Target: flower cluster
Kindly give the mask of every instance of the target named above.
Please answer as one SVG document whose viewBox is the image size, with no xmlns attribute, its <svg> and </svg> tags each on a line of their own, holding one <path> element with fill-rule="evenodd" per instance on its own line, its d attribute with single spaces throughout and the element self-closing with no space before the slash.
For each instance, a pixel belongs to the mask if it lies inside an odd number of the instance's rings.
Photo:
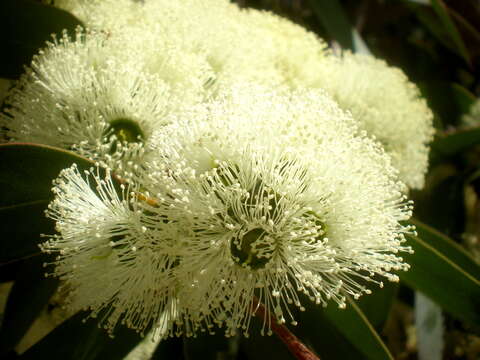
<svg viewBox="0 0 480 360">
<path fill-rule="evenodd" d="M 373 58 L 346 53 L 336 58 L 321 39 L 286 20 L 265 12 L 241 9 L 225 0 L 193 1 L 81 1 L 61 0 L 54 3 L 80 17 L 89 29 L 78 29 L 76 38 L 60 37 L 40 52 L 7 99 L 8 110 L 0 119 L 10 139 L 48 144 L 78 152 L 108 170 L 104 176 L 98 167 L 82 173 L 74 166 L 61 172 L 53 187 L 55 198 L 46 211 L 59 231 L 40 246 L 43 251 L 57 254 L 52 275 L 59 277 L 67 291 L 71 309 L 90 309 L 93 317 L 101 314 L 105 327 L 112 333 L 120 323 L 141 332 L 154 328 L 160 337 L 183 334 L 190 336 L 222 326 L 229 337 L 240 331 L 248 335 L 255 304 L 262 303 L 279 323 L 295 323 L 294 308 L 302 310 L 305 298 L 325 307 L 331 301 L 344 308 L 348 298 L 371 293 L 369 284 L 382 286 L 381 278 L 397 282 L 396 271 L 409 269 L 399 253 L 412 251 L 404 244 L 406 234 L 415 230 L 403 222 L 411 217 L 412 205 L 407 198 L 408 188 L 421 188 L 427 165 L 428 143 L 432 135 L 431 114 L 412 83 L 399 71 Z M 262 332 L 270 333 L 270 323 L 265 319 Z"/>
</svg>

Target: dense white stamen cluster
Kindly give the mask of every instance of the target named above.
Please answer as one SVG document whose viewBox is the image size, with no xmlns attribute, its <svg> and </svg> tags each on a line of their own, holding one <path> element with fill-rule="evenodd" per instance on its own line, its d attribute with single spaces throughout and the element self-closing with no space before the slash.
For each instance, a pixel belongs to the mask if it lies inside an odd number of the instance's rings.
<svg viewBox="0 0 480 360">
<path fill-rule="evenodd" d="M 339 56 L 328 56 L 316 69 L 315 76 L 309 80 L 310 86 L 319 87 L 328 91 L 343 109 L 350 111 L 361 129 L 366 130 L 371 136 L 380 141 L 391 158 L 393 164 L 399 171 L 399 177 L 410 188 L 421 189 L 424 185 L 424 180 L 428 165 L 428 145 L 433 138 L 433 114 L 422 97 L 417 87 L 411 83 L 400 69 L 389 67 L 385 62 L 366 55 L 354 54 L 346 52 Z M 300 81 L 301 85 L 307 85 L 305 81 Z"/>
<path fill-rule="evenodd" d="M 325 42 L 302 27 L 272 13 L 250 9 L 241 9 L 236 5 L 223 0 L 210 0 L 202 1 L 188 0 L 180 2 L 165 0 L 151 0 L 135 3 L 130 0 L 122 0 L 120 6 L 117 0 L 87 1 L 62 0 L 54 2 L 57 6 L 71 11 L 92 28 L 106 30 L 118 34 L 125 31 L 125 27 L 132 24 L 135 19 L 143 19 L 136 23 L 134 27 L 150 32 L 161 24 L 166 25 L 161 31 L 168 33 L 169 38 L 175 39 L 175 43 L 181 43 L 185 53 L 204 55 L 213 72 L 211 82 L 218 85 L 227 84 L 240 80 L 253 80 L 266 84 L 276 84 L 285 83 L 296 77 L 307 78 L 311 77 L 311 67 L 323 58 L 327 51 Z M 193 11 L 195 17 L 190 16 Z"/>
<path fill-rule="evenodd" d="M 142 191 L 142 196 L 119 200 L 111 191 L 95 199 L 105 205 L 85 203 L 95 194 L 74 170 L 67 171 L 57 185 L 57 197 L 48 214 L 57 221 L 61 235 L 44 244 L 44 250 L 62 250 L 56 272 L 79 290 L 72 295 L 72 306 L 92 304 L 96 312 L 112 304 L 118 304 L 106 322 L 110 330 L 120 319 L 141 332 L 150 323 L 158 323 L 162 314 L 172 306 L 176 309 L 167 323 L 169 336 L 180 329 L 190 335 L 214 325 L 224 326 L 227 335 L 233 335 L 239 328 L 247 335 L 254 301 L 257 297 L 280 322 L 294 322 L 291 306 L 303 307 L 298 293 L 303 293 L 315 303 L 325 305 L 331 299 L 344 308 L 347 294 L 356 298 L 369 291 L 359 280 L 378 282 L 372 278 L 378 274 L 396 282 L 397 276 L 391 272 L 409 268 L 395 253 L 410 250 L 402 245 L 404 233 L 412 230 L 398 223 L 410 217 L 411 208 L 402 195 L 403 185 L 395 181 L 395 172 L 381 148 L 365 136 L 356 136 L 355 121 L 323 93 L 318 91 L 299 91 L 295 93 L 267 90 L 261 87 L 244 85 L 224 91 L 221 99 L 193 107 L 169 119 L 169 124 L 153 136 L 156 148 L 143 167 L 147 170 L 138 178 Z M 122 278 L 132 287 L 121 286 L 119 294 L 103 291 L 93 300 L 92 284 L 99 267 L 115 261 L 119 264 L 105 277 Z M 117 206 L 122 205 L 122 215 L 93 213 L 88 225 L 69 216 L 73 208 L 84 213 L 92 206 L 104 213 L 112 199 Z M 132 263 L 117 261 L 124 251 L 130 251 Z M 76 243 L 85 238 L 93 238 L 86 248 L 77 249 Z M 120 243 L 135 243 L 135 251 L 126 247 L 115 248 Z M 77 273 L 80 263 L 93 279 L 87 282 L 88 273 Z M 105 259 L 91 253 L 105 248 Z M 116 229 L 122 238 L 111 244 Z M 156 285 L 153 290 L 146 284 L 154 280 Z M 269 326 L 266 322 L 263 329 L 269 334 Z M 109 184 L 97 179 L 97 185 Z M 147 275 L 137 265 L 151 272 Z"/>
<path fill-rule="evenodd" d="M 194 71 L 172 74 L 168 61 L 174 61 L 173 49 L 169 54 L 156 57 L 158 64 L 155 72 L 151 72 L 152 61 L 147 55 L 131 57 L 129 53 L 135 46 L 125 49 L 118 46 L 117 39 L 110 39 L 108 34 L 89 31 L 85 34 L 79 29 L 75 40 L 70 40 L 66 34 L 48 45 L 33 61 L 30 67 L 10 93 L 6 101 L 8 106 L 4 114 L 0 114 L 0 123 L 9 129 L 6 134 L 15 141 L 37 142 L 73 150 L 89 158 L 126 173 L 131 171 L 132 162 L 139 162 L 143 155 L 148 150 L 151 133 L 164 125 L 166 115 L 197 102 L 204 97 L 204 85 L 209 75 L 202 72 L 203 80 L 198 79 Z M 177 59 L 183 56 L 176 52 Z M 190 79 L 182 82 L 179 78 Z M 164 68 L 159 70 L 160 62 Z M 192 61 L 191 66 L 197 68 Z"/>
<path fill-rule="evenodd" d="M 286 84 L 294 88 L 307 86 L 325 89 L 330 93 L 343 109 L 351 112 L 362 130 L 367 131 L 371 137 L 381 142 L 391 157 L 393 165 L 399 170 L 400 178 L 410 189 L 421 189 L 424 185 L 424 179 L 428 164 L 428 144 L 433 138 L 432 114 L 415 85 L 411 83 L 402 71 L 370 56 L 347 53 L 337 57 L 327 50 L 324 42 L 313 34 L 298 26 L 271 13 L 250 9 L 241 9 L 225 1 L 219 0 L 176 2 L 165 0 L 149 0 L 133 3 L 129 0 L 123 0 L 125 11 L 120 11 L 117 1 L 110 0 L 98 2 L 64 0 L 58 5 L 72 11 L 92 27 L 120 33 L 137 15 L 148 28 L 160 23 L 170 24 L 165 31 L 183 45 L 185 52 L 205 55 L 212 70 L 211 84 L 229 84 L 238 80 L 253 80 L 265 84 Z M 192 11 L 199 15 L 193 19 L 188 14 Z M 135 7 L 135 12 L 126 11 L 130 7 Z M 211 91 L 215 93 L 216 87 L 211 87 Z"/>
<path fill-rule="evenodd" d="M 153 326 L 158 336 L 194 335 L 221 326 L 229 337 L 240 331 L 247 335 L 255 305 L 259 300 L 279 323 L 295 323 L 295 308 L 303 310 L 305 298 L 325 307 L 330 301 L 345 308 L 347 295 L 356 298 L 371 292 L 367 285 L 382 285 L 381 278 L 398 282 L 397 271 L 408 269 L 400 254 L 412 250 L 404 244 L 406 234 L 415 230 L 402 222 L 410 218 L 413 204 L 405 198 L 409 188 L 422 188 L 427 164 L 427 144 L 432 135 L 431 114 L 415 88 L 402 73 L 373 58 L 346 53 L 336 58 L 321 39 L 284 19 L 265 12 L 241 9 L 225 0 L 196 1 L 60 0 L 53 2 L 80 17 L 91 30 L 78 30 L 75 40 L 64 36 L 44 48 L 8 97 L 6 113 L 0 119 L 12 140 L 43 143 L 76 151 L 108 169 L 105 176 L 99 168 L 81 173 L 76 167 L 64 170 L 54 184 L 55 197 L 46 214 L 56 222 L 57 234 L 41 245 L 43 251 L 57 254 L 52 271 L 69 291 L 68 302 L 72 310 L 89 309 L 111 333 L 122 323 L 142 333 Z M 271 333 L 269 320 L 264 320 L 262 333 Z M 111 171 L 126 181 L 120 186 Z"/>
<path fill-rule="evenodd" d="M 55 183 L 54 192 L 57 198 L 48 206 L 47 215 L 56 221 L 56 229 L 60 233 L 41 245 L 42 251 L 58 253 L 53 275 L 58 276 L 69 291 L 67 302 L 73 310 L 92 309 L 92 317 L 102 316 L 104 326 L 111 333 L 120 322 L 140 332 L 159 323 L 168 328 L 167 334 L 173 334 L 174 330 L 172 323 L 187 323 L 181 330 L 190 335 L 196 330 L 197 323 L 178 311 L 181 301 L 176 295 L 179 284 L 178 279 L 174 275 L 180 249 L 179 245 L 167 239 L 175 239 L 178 234 L 172 234 L 173 229 L 157 219 L 153 228 L 140 205 L 136 189 L 121 186 L 121 190 L 116 188 L 109 173 L 105 177 L 101 177 L 98 170 L 87 171 L 82 175 L 75 166 L 63 171 Z"/>
<path fill-rule="evenodd" d="M 209 304 L 218 321 L 225 320 L 228 334 L 233 334 L 238 326 L 248 330 L 253 294 L 257 296 L 282 322 L 289 312 L 287 303 L 299 303 L 297 291 L 305 292 L 314 302 L 325 304 L 331 297 L 341 306 L 345 305 L 345 293 L 357 297 L 368 290 L 357 283 L 356 278 L 370 279 L 377 273 L 394 281 L 399 279 L 389 272 L 408 268 L 394 252 L 409 250 L 402 246 L 404 232 L 411 231 L 397 223 L 410 217 L 411 209 L 401 193 L 403 186 L 394 181 L 395 173 L 386 155 L 372 142 L 364 137 L 352 137 L 355 130 L 352 119 L 340 111 L 330 99 L 318 92 L 298 92 L 291 97 L 263 91 L 261 97 L 252 100 L 244 91 L 233 91 L 231 97 L 211 104 L 208 109 L 192 110 L 188 118 L 195 118 L 195 124 L 173 122 L 156 142 L 164 155 L 157 165 L 159 172 L 149 171 L 143 182 L 153 197 L 160 199 L 159 213 L 168 212 L 170 220 L 192 230 L 185 243 L 182 267 L 194 275 L 194 296 L 199 306 Z M 257 239 L 245 246 L 245 236 L 256 230 Z M 252 259 L 243 260 L 237 256 L 245 251 L 256 254 Z"/>
</svg>

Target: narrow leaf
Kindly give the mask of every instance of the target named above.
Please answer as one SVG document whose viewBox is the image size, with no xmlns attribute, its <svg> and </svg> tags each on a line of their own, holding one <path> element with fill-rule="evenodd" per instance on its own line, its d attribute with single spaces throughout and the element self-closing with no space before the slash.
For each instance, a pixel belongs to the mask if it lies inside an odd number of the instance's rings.
<svg viewBox="0 0 480 360">
<path fill-rule="evenodd" d="M 438 135 L 435 139 L 431 145 L 432 151 L 442 156 L 452 156 L 465 150 L 475 145 L 480 144 L 480 128 L 472 128 L 470 129 L 461 130 L 450 134 Z"/>
<path fill-rule="evenodd" d="M 466 272 L 480 282 L 480 266 L 462 246 L 454 241 L 444 234 L 433 228 L 423 223 L 417 219 L 411 219 L 410 223 L 415 226 L 419 238 L 442 254 L 446 254 L 449 259 L 459 266 Z"/>
<path fill-rule="evenodd" d="M 72 35 L 77 26 L 82 25 L 80 21 L 72 15 L 60 9 L 31 0 L 2 0 L 0 3 L 0 38 L 2 45 L 2 55 L 0 58 L 0 77 L 9 78 L 18 78 L 23 71 L 23 66 L 29 64 L 34 54 L 36 54 L 40 48 L 44 47 L 46 41 L 51 40 L 51 34 L 55 33 L 60 34 L 65 28 Z"/>
<path fill-rule="evenodd" d="M 58 175 L 61 170 L 70 166 L 75 163 L 82 168 L 87 169 L 93 166 L 92 162 L 72 152 L 66 150 L 45 145 L 21 143 L 0 144 L 0 208 L 17 206 L 52 198 L 51 192 L 52 182 Z"/>
<path fill-rule="evenodd" d="M 373 327 L 379 332 L 382 331 L 387 320 L 392 306 L 398 291 L 398 283 L 390 282 L 385 282 L 383 288 L 374 290 L 372 294 L 367 296 L 362 296 L 357 302 L 359 307 Z"/>
<path fill-rule="evenodd" d="M 369 54 L 370 52 L 367 46 L 356 29 L 351 25 L 339 1 L 337 0 L 309 0 L 312 8 L 320 21 L 325 27 L 330 36 L 338 42 L 342 48 L 351 50 L 355 52 Z"/>
<path fill-rule="evenodd" d="M 58 279 L 45 278 L 43 266 L 44 257 L 37 257 L 25 262 L 10 292 L 5 309 L 3 321 L 0 330 L 0 354 L 5 354 L 14 349 L 29 329 L 38 315 L 47 305 L 50 298 L 55 291 L 58 285 Z"/>
<path fill-rule="evenodd" d="M 109 337 L 105 342 L 98 354 L 95 358 L 95 360 L 102 360 L 106 359 L 113 360 L 122 360 L 143 340 L 141 336 L 137 333 L 132 330 L 127 328 L 123 325 L 117 329 L 113 338 Z M 106 334 L 102 334 L 103 339 Z"/>
<path fill-rule="evenodd" d="M 412 192 L 412 197 L 415 203 L 415 218 L 424 223 L 434 227 L 445 234 L 454 235 L 459 235 L 463 232 L 466 218 L 464 200 L 464 178 L 448 165 L 440 165 L 433 168 L 429 175 L 428 186 L 422 191 Z"/>
<path fill-rule="evenodd" d="M 480 326 L 480 280 L 480 267 L 476 264 L 450 240 L 443 236 L 435 236 L 434 232 L 429 232 L 429 237 L 425 236 L 425 240 L 419 236 L 407 235 L 407 244 L 414 249 L 414 254 L 404 255 L 405 261 L 411 265 L 410 270 L 399 274 L 402 280 L 411 287 L 425 294 L 452 315 L 476 327 Z"/>
<path fill-rule="evenodd" d="M 469 22 L 460 14 L 452 8 L 448 8 L 449 12 L 451 16 L 460 26 L 461 27 L 469 33 L 477 42 L 480 41 L 480 33 L 477 27 L 474 26 Z"/>
<path fill-rule="evenodd" d="M 339 309 L 335 304 L 331 303 L 324 309 L 316 305 L 306 304 L 306 311 L 301 313 L 300 317 L 298 330 L 301 331 L 301 337 L 305 340 L 306 344 L 314 349 L 320 356 L 321 360 L 340 359 L 361 359 L 383 360 L 394 359 L 381 339 L 379 335 L 355 302 L 348 299 L 347 309 Z"/>
<path fill-rule="evenodd" d="M 340 309 L 332 304 L 325 309 L 325 315 L 350 342 L 368 359 L 393 359 L 393 357 L 379 335 L 358 306 L 353 300 L 348 299 L 347 309 Z"/>
<path fill-rule="evenodd" d="M 464 87 L 458 84 L 454 83 L 453 82 L 452 87 L 453 96 L 454 96 L 453 100 L 459 109 L 461 114 L 465 114 L 469 112 L 471 108 L 471 106 L 475 103 L 477 99 L 474 94 Z"/>
<path fill-rule="evenodd" d="M 2 250 L 0 257 L 0 271 L 3 271 L 3 264 L 7 265 L 10 261 L 32 256 L 36 256 L 40 255 L 40 250 L 37 244 L 41 241 L 40 234 L 54 234 L 54 222 L 45 216 L 44 212 L 49 202 L 48 200 L 41 200 L 36 202 L 25 203 L 17 206 L 5 207 L 0 207 L 0 221 L 5 225 L 0 228 L 0 245 Z"/>
<path fill-rule="evenodd" d="M 448 13 L 448 9 L 442 0 L 431 0 L 431 5 L 437 14 L 450 37 L 456 46 L 458 51 L 468 64 L 471 65 L 471 60 L 466 47 L 457 28 L 455 24 Z"/>
<path fill-rule="evenodd" d="M 99 327 L 99 321 L 96 319 L 89 319 L 85 321 L 89 312 L 80 312 L 60 325 L 44 338 L 25 352 L 19 359 L 24 360 L 34 360 L 43 359 L 60 360 L 67 359 L 90 360 L 101 360 L 105 359 L 114 360 L 121 360 L 130 352 L 133 347 L 141 341 L 141 337 L 132 330 L 122 326 L 117 327 L 114 338 L 108 336 L 106 330 Z M 101 314 L 98 319 L 102 319 Z"/>
<path fill-rule="evenodd" d="M 431 7 L 419 6 L 419 5 L 407 0 L 403 0 L 408 8 L 413 11 L 419 20 L 429 31 L 438 41 L 450 50 L 455 53 L 458 51 L 455 44 L 451 38 L 448 34 L 447 31 L 438 17 L 434 11 Z"/>
<path fill-rule="evenodd" d="M 24 262 L 20 261 L 16 261 L 11 263 L 3 265 L 0 268 L 0 283 L 10 282 L 15 280 L 23 267 L 24 263 Z"/>
<path fill-rule="evenodd" d="M 16 143 L 0 144 L 0 221 L 2 225 L 0 229 L 0 266 L 13 260 L 39 254 L 40 233 L 54 234 L 54 223 L 45 217 L 44 211 L 53 196 L 51 189 L 53 180 L 59 175 L 60 171 L 76 163 L 80 169 L 87 169 L 93 166 L 92 162 L 71 152 L 43 145 Z"/>
</svg>

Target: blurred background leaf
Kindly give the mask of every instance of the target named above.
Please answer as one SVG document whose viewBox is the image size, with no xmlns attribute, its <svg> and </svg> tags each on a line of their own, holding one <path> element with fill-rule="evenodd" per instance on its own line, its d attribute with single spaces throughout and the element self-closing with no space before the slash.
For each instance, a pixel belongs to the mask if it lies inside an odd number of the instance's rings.
<svg viewBox="0 0 480 360">
<path fill-rule="evenodd" d="M 362 38 L 356 28 L 352 26 L 339 1 L 335 0 L 326 1 L 320 0 L 308 0 L 311 6 L 320 21 L 334 40 L 338 42 L 343 49 L 348 49 L 359 53 L 370 54 L 370 51 Z"/>
<path fill-rule="evenodd" d="M 0 228 L 0 272 L 6 272 L 5 280 L 15 280 L 9 295 L 0 332 L 0 355 L 10 353 L 27 332 L 36 318 L 47 306 L 58 285 L 58 279 L 45 278 L 43 263 L 51 261 L 49 255 L 41 253 L 38 244 L 43 241 L 40 234 L 55 234 L 54 223 L 46 218 L 44 213 L 53 196 L 52 183 L 62 170 L 76 164 L 81 172 L 94 166 L 92 162 L 71 152 L 43 145 L 11 143 L 0 145 L 0 220 L 2 224 Z M 104 170 L 99 170 L 101 174 L 105 175 Z"/>
<path fill-rule="evenodd" d="M 5 314 L 0 329 L 0 354 L 6 354 L 14 349 L 27 332 L 37 317 L 47 305 L 49 300 L 56 290 L 59 282 L 58 279 L 49 278 L 45 278 L 43 263 L 46 259 L 46 256 L 41 256 L 32 258 L 22 264 L 21 270 L 17 276 L 9 295 L 5 310 Z"/>
<path fill-rule="evenodd" d="M 445 30 L 448 36 L 439 36 L 439 39 L 450 39 L 454 44 L 454 49 L 464 58 L 467 63 L 471 66 L 471 61 L 470 56 L 461 36 L 455 24 L 450 17 L 449 10 L 445 4 L 442 0 L 431 0 L 431 4 L 442 24 L 442 29 L 446 29 Z"/>
<path fill-rule="evenodd" d="M 141 341 L 141 336 L 134 331 L 122 325 L 117 327 L 113 338 L 108 335 L 106 331 L 100 324 L 102 317 L 100 313 L 96 319 L 88 319 L 89 311 L 84 311 L 75 315 L 63 323 L 19 357 L 22 360 L 30 360 L 47 359 L 58 360 L 62 359 L 97 360 L 109 359 L 110 360 L 122 360 L 131 350 L 131 349 Z"/>
<path fill-rule="evenodd" d="M 45 42 L 52 40 L 52 33 L 61 34 L 64 29 L 68 32 L 70 36 L 74 35 L 76 27 L 83 24 L 72 15 L 62 10 L 31 0 L 2 0 L 0 3 L 0 40 L 2 44 L 2 55 L 0 58 L 0 77 L 14 79 L 18 78 L 23 71 L 26 64 L 27 66 L 39 49 L 45 46 Z"/>
<path fill-rule="evenodd" d="M 39 234 L 55 234 L 54 222 L 46 218 L 44 213 L 49 202 L 53 199 L 52 186 L 53 180 L 59 175 L 60 171 L 76 163 L 80 169 L 88 169 L 93 166 L 92 162 L 73 153 L 65 150 L 43 145 L 12 143 L 8 144 L 0 144 L 0 220 L 3 225 L 0 228 L 0 270 L 2 265 L 21 258 L 28 257 L 41 254 L 38 245 L 42 240 Z"/>
<path fill-rule="evenodd" d="M 405 260 L 411 267 L 409 271 L 399 273 L 403 282 L 425 294 L 448 312 L 476 328 L 480 328 L 480 267 L 474 261 L 469 259 L 465 251 L 452 241 L 440 236 L 430 238 L 407 235 L 407 244 L 414 249 L 414 254 L 404 255 Z"/>
</svg>

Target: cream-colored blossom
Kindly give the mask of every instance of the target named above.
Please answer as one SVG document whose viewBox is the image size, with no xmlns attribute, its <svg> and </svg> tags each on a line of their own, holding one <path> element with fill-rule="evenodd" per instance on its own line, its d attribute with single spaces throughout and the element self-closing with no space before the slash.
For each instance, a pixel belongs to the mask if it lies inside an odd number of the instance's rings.
<svg viewBox="0 0 480 360">
<path fill-rule="evenodd" d="M 167 79 L 173 84 L 187 97 L 193 93 L 192 88 L 197 89 L 209 83 L 212 79 L 213 75 L 209 73 L 211 67 L 201 51 L 192 52 L 191 37 L 185 35 L 185 31 L 180 31 L 187 21 L 193 21 L 192 17 L 193 7 L 188 20 L 182 18 L 187 15 L 171 9 L 181 8 L 185 11 L 188 4 L 167 1 L 157 2 L 148 2 L 156 7 L 148 6 L 143 1 L 123 0 L 116 1 L 112 0 L 55 0 L 55 5 L 76 15 L 87 27 L 108 33 L 109 38 L 114 39 L 118 49 L 134 59 L 141 58 L 144 63 L 144 71 L 158 73 L 162 78 Z M 220 14 L 217 18 L 223 18 Z M 191 27 L 190 32 L 195 30 Z"/>
<path fill-rule="evenodd" d="M 280 322 L 293 321 L 292 306 L 303 308 L 298 293 L 303 292 L 315 303 L 325 305 L 330 298 L 341 307 L 345 306 L 345 295 L 359 296 L 370 291 L 358 280 L 377 281 L 372 278 L 379 274 L 392 281 L 398 280 L 393 270 L 404 270 L 409 267 L 395 253 L 410 250 L 402 245 L 407 228 L 398 223 L 409 218 L 412 210 L 402 194 L 403 185 L 395 181 L 396 171 L 390 166 L 388 156 L 373 142 L 363 135 L 357 137 L 353 119 L 320 91 L 300 91 L 294 94 L 261 91 L 257 88 L 233 89 L 229 96 L 205 106 L 190 109 L 185 117 L 196 121 L 172 121 L 158 136 L 156 141 L 161 159 L 151 165 L 141 184 L 158 203 L 150 216 L 165 216 L 172 225 L 181 228 L 183 254 L 179 266 L 185 287 L 179 297 L 190 300 L 187 307 L 209 315 L 207 320 L 226 325 L 226 335 L 233 335 L 238 327 L 247 334 L 255 295 Z M 263 326 L 269 333 L 269 323 Z"/>
<path fill-rule="evenodd" d="M 225 0 L 191 1 L 176 2 L 161 0 L 147 0 L 142 3 L 135 3 L 125 0 L 120 5 L 115 1 L 107 1 L 81 2 L 72 8 L 71 1 L 62 1 L 86 22 L 98 28 L 125 31 L 138 26 L 133 19 L 137 16 L 140 24 L 144 24 L 146 29 L 158 26 L 181 46 L 186 53 L 205 58 L 212 72 L 209 82 L 211 93 L 216 95 L 218 87 L 242 81 L 253 81 L 271 85 L 286 84 L 294 88 L 307 86 L 326 89 L 344 109 L 350 111 L 362 129 L 381 142 L 391 157 L 394 165 L 399 171 L 401 179 L 411 188 L 422 188 L 428 165 L 428 145 L 433 135 L 432 114 L 416 87 L 400 70 L 370 56 L 346 53 L 339 57 L 331 55 L 324 42 L 313 34 L 287 20 L 271 13 L 250 9 L 241 9 Z M 135 11 L 127 10 L 134 5 Z"/>
<path fill-rule="evenodd" d="M 73 14 L 87 26 L 91 28 L 100 29 L 107 31 L 111 31 L 133 25 L 137 23 L 143 14 L 141 1 L 127 0 L 116 0 L 117 6 L 113 6 L 113 1 L 105 0 L 45 0 L 43 1 L 51 3 L 55 6 Z"/>
<path fill-rule="evenodd" d="M 304 86 L 320 87 L 328 91 L 344 110 L 348 110 L 358 122 L 358 126 L 382 144 L 392 159 L 392 163 L 399 171 L 400 178 L 409 188 L 421 189 L 424 185 L 424 179 L 428 166 L 429 143 L 432 139 L 434 131 L 432 123 L 433 115 L 417 88 L 400 69 L 388 66 L 385 62 L 368 55 L 353 54 L 345 51 L 340 57 L 330 56 L 310 70 L 314 73 L 308 83 L 301 81 L 296 82 Z"/>
<path fill-rule="evenodd" d="M 192 335 L 199 321 L 180 311 L 181 307 L 181 299 L 177 298 L 178 282 L 174 274 L 178 262 L 179 244 L 168 239 L 176 238 L 176 234 L 171 235 L 172 228 L 162 221 L 153 224 L 145 214 L 145 209 L 141 207 L 143 198 L 138 198 L 138 188 L 115 185 L 109 173 L 103 178 L 95 169 L 81 173 L 73 166 L 62 171 L 54 186 L 55 199 L 49 206 L 46 215 L 56 221 L 56 229 L 59 234 L 52 236 L 40 246 L 44 252 L 57 254 L 51 275 L 62 279 L 62 286 L 68 290 L 67 304 L 71 311 L 90 308 L 92 317 L 102 316 L 102 323 L 109 332 L 113 333 L 116 326 L 122 324 L 141 332 L 153 325 L 164 336 L 178 332 Z M 174 322 L 179 329 L 173 327 Z"/>
<path fill-rule="evenodd" d="M 258 42 L 257 47 L 258 57 L 264 57 L 263 64 L 256 61 L 251 62 L 248 66 L 253 66 L 273 68 L 277 71 L 278 80 L 285 84 L 289 85 L 296 84 L 302 86 L 307 85 L 314 74 L 315 69 L 330 52 L 325 41 L 313 33 L 287 19 L 268 11 L 261 11 L 253 9 L 244 9 L 240 14 L 241 16 L 240 21 L 242 25 L 252 29 L 251 37 Z M 267 79 L 260 79 L 262 82 L 267 83 Z"/>
<path fill-rule="evenodd" d="M 135 188 L 116 191 L 110 177 L 102 178 L 92 170 L 84 176 L 74 168 L 63 171 L 55 186 L 55 198 L 47 214 L 56 221 L 58 234 L 42 245 L 43 250 L 57 252 L 54 275 L 60 276 L 71 289 L 70 300 L 72 308 L 91 308 L 93 316 L 105 309 L 104 325 L 111 331 L 120 321 L 141 332 L 151 324 L 159 326 L 158 337 L 183 333 L 189 336 L 217 325 L 225 326 L 227 335 L 232 335 L 240 328 L 248 334 L 253 305 L 257 297 L 280 322 L 290 321 L 295 324 L 292 307 L 303 309 L 299 294 L 303 293 L 315 303 L 325 305 L 330 299 L 343 308 L 347 293 L 356 298 L 371 291 L 363 281 L 381 284 L 375 275 L 394 281 L 398 279 L 393 271 L 409 268 L 396 252 L 410 250 L 403 245 L 404 233 L 412 230 L 399 223 L 410 216 L 411 207 L 402 194 L 403 185 L 395 180 L 396 173 L 382 149 L 364 135 L 358 136 L 354 120 L 321 91 L 268 91 L 260 86 L 244 85 L 220 92 L 224 95 L 217 100 L 193 106 L 182 113 L 170 114 L 166 126 L 154 136 L 156 146 L 143 165 L 144 172 Z M 264 322 L 264 331 L 270 333 L 270 323 Z"/>
<path fill-rule="evenodd" d="M 204 96 L 204 86 L 209 76 L 201 64 L 191 61 L 189 71 L 186 65 L 175 70 L 175 64 L 182 64 L 178 59 L 189 57 L 171 48 L 163 48 L 154 59 L 141 53 L 136 45 L 120 47 L 118 43 L 119 38 L 111 38 L 108 34 L 78 30 L 75 41 L 65 35 L 42 50 L 8 96 L 6 114 L 0 116 L 0 123 L 8 129 L 7 134 L 12 140 L 47 144 L 77 151 L 81 154 L 115 168 L 126 170 L 136 164 L 148 147 L 150 135 L 164 124 L 166 115 L 200 101 Z M 155 74 L 148 70 L 154 60 L 157 64 Z"/>
<path fill-rule="evenodd" d="M 203 1 L 187 0 L 183 1 L 149 0 L 134 3 L 130 0 L 115 1 L 111 0 L 99 1 L 81 1 L 66 0 L 58 2 L 58 6 L 71 11 L 89 26 L 114 33 L 129 32 L 134 28 L 139 28 L 145 35 L 159 30 L 168 33 L 168 37 L 183 48 L 186 53 L 204 55 L 213 72 L 211 83 L 219 86 L 239 81 L 254 81 L 269 84 L 289 83 L 294 79 L 310 78 L 310 68 L 328 53 L 325 42 L 312 33 L 284 18 L 269 12 L 250 9 L 242 9 L 226 0 L 211 0 Z M 136 41 L 143 41 L 141 35 Z"/>
</svg>

